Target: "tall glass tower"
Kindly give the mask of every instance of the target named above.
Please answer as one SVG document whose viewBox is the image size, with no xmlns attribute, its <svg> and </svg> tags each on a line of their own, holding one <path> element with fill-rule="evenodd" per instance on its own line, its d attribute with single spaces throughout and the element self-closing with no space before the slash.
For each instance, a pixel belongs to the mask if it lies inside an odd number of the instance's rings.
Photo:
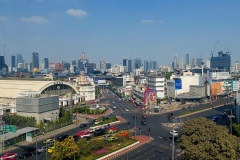
<svg viewBox="0 0 240 160">
<path fill-rule="evenodd" d="M 35 68 L 39 68 L 39 54 L 37 52 L 33 52 L 32 55 L 32 67 Z"/>
</svg>

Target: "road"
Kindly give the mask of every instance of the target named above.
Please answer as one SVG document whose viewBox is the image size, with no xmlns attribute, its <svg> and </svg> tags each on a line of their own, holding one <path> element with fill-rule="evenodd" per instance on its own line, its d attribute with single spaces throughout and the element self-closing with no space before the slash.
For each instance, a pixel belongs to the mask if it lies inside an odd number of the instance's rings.
<svg viewBox="0 0 240 160">
<path fill-rule="evenodd" d="M 101 99 L 100 103 L 105 104 L 109 104 L 109 107 L 112 108 L 116 105 L 116 109 L 113 109 L 113 115 L 120 115 L 126 119 L 130 123 L 125 123 L 118 125 L 118 128 L 121 129 L 125 128 L 126 129 L 130 128 L 137 127 L 136 135 L 137 134 L 149 135 L 155 139 L 149 143 L 139 147 L 134 150 L 127 153 L 115 159 L 123 160 L 126 159 L 143 159 L 148 160 L 146 159 L 152 160 L 163 159 L 167 159 L 171 158 L 171 145 L 172 141 L 168 139 L 164 139 L 161 137 L 169 137 L 170 135 L 169 133 L 170 129 L 162 125 L 164 123 L 168 123 L 169 121 L 168 117 L 168 113 L 157 114 L 147 115 L 147 125 L 141 125 L 141 117 L 143 114 L 139 109 L 139 108 L 132 103 L 120 100 L 115 94 L 110 91 L 103 91 L 104 98 Z M 187 118 L 181 118 L 181 121 L 185 121 L 189 118 L 193 118 L 201 116 L 208 117 L 218 114 L 222 113 L 225 108 L 229 108 L 231 106 L 225 107 L 217 108 L 207 111 L 186 117 Z M 47 155 L 49 159 L 51 154 L 42 153 L 37 156 L 39 157 L 33 156 L 26 159 L 33 160 L 45 160 Z M 79 131 L 85 129 L 75 128 L 76 129 L 69 130 L 61 134 L 74 135 Z M 222 99 L 213 103 L 214 106 L 220 105 L 231 101 L 226 99 Z M 187 108 L 184 110 L 173 111 L 176 116 L 181 115 Z M 193 106 L 197 109 L 211 106 L 208 104 L 203 104 L 200 106 Z M 22 152 L 22 147 L 12 152 L 19 154 Z M 42 140 L 37 143 L 38 148 L 44 145 Z M 133 116 L 137 116 L 137 119 L 134 119 Z M 35 144 L 31 145 L 31 146 L 35 147 Z M 59 136 L 56 132 L 56 137 Z M 150 127 L 150 132 L 148 131 Z"/>
</svg>

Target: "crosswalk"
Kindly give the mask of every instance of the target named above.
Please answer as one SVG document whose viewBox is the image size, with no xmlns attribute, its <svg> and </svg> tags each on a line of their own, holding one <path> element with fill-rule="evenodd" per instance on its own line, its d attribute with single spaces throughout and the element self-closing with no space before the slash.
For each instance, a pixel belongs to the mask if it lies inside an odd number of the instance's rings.
<svg viewBox="0 0 240 160">
<path fill-rule="evenodd" d="M 104 91 L 103 94 L 103 98 L 102 100 L 107 102 L 108 103 L 108 107 L 112 109 L 114 114 L 129 113 L 137 112 L 139 111 L 139 107 L 138 107 L 131 103 L 127 101 L 124 101 L 120 98 L 114 93 L 111 91 Z"/>
<path fill-rule="evenodd" d="M 135 106 L 134 106 L 131 104 L 127 102 L 114 102 L 116 103 L 111 105 L 113 109 L 112 109 L 114 113 L 126 113 L 130 112 L 128 113 L 139 111 L 139 109 Z M 114 106 L 116 107 L 113 107 Z"/>
</svg>

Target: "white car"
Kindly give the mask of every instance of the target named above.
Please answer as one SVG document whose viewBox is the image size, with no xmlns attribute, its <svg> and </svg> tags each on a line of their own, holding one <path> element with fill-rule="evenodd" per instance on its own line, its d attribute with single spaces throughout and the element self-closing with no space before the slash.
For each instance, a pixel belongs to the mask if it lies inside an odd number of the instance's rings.
<svg viewBox="0 0 240 160">
<path fill-rule="evenodd" d="M 113 105 L 113 109 L 116 109 L 118 107 L 114 106 Z"/>
<path fill-rule="evenodd" d="M 178 132 L 176 130 L 172 130 L 171 129 L 170 134 L 174 136 L 178 136 Z"/>
<path fill-rule="evenodd" d="M 129 110 L 127 109 L 124 111 L 129 112 Z"/>
<path fill-rule="evenodd" d="M 114 101 L 111 103 L 116 103 Z"/>
</svg>

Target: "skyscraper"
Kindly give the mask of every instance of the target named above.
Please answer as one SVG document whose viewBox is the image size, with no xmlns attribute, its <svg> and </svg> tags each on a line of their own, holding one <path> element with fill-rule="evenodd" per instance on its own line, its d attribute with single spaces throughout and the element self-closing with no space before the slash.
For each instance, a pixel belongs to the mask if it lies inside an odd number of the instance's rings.
<svg viewBox="0 0 240 160">
<path fill-rule="evenodd" d="M 196 63 L 197 66 L 200 67 L 201 67 L 201 63 L 203 62 L 202 58 L 197 58 Z"/>
<path fill-rule="evenodd" d="M 8 67 L 5 63 L 5 61 L 4 56 L 0 56 L 0 74 L 3 75 L 7 74 L 8 72 Z"/>
<path fill-rule="evenodd" d="M 39 54 L 37 52 L 33 52 L 32 55 L 32 64 L 33 70 L 35 68 L 39 68 Z"/>
<path fill-rule="evenodd" d="M 123 66 L 127 66 L 127 59 L 123 59 Z"/>
<path fill-rule="evenodd" d="M 106 69 L 110 69 L 111 67 L 111 63 L 110 62 L 106 62 L 105 65 L 105 66 Z"/>
<path fill-rule="evenodd" d="M 101 60 L 100 63 L 100 68 L 98 69 L 102 70 L 105 70 L 105 61 Z"/>
<path fill-rule="evenodd" d="M 231 57 L 229 53 L 227 52 L 225 55 L 221 50 L 220 52 L 219 50 L 218 55 L 219 56 L 215 57 L 212 56 L 210 60 L 211 61 L 210 66 L 211 64 L 211 69 L 214 70 L 229 72 L 230 72 L 231 62 Z"/>
<path fill-rule="evenodd" d="M 186 54 L 186 65 L 189 65 L 189 54 Z"/>
<path fill-rule="evenodd" d="M 11 57 L 11 66 L 12 68 L 16 67 L 16 58 L 13 54 Z"/>
<path fill-rule="evenodd" d="M 140 58 L 136 58 L 138 59 L 134 59 L 134 63 L 135 69 L 139 69 L 142 65 L 141 60 Z"/>
<path fill-rule="evenodd" d="M 49 62 L 48 58 L 44 58 L 44 69 L 48 69 L 49 67 Z"/>
<path fill-rule="evenodd" d="M 17 54 L 17 66 L 19 62 L 20 63 L 24 63 L 24 61 L 22 55 L 23 54 Z"/>
</svg>

